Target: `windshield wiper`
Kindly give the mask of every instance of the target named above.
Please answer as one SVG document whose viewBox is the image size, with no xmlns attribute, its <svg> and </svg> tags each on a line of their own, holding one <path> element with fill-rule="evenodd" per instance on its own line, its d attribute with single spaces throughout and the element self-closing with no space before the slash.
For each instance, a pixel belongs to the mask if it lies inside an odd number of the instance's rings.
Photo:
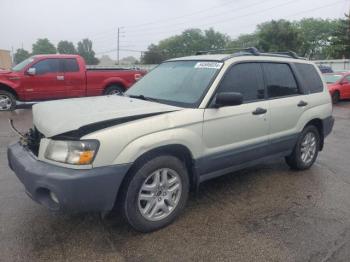
<svg viewBox="0 0 350 262">
<path fill-rule="evenodd" d="M 158 102 L 158 100 L 154 98 L 143 96 L 145 95 L 128 95 L 128 97 L 132 98 L 141 99 L 147 101 L 151 101 Z"/>
</svg>

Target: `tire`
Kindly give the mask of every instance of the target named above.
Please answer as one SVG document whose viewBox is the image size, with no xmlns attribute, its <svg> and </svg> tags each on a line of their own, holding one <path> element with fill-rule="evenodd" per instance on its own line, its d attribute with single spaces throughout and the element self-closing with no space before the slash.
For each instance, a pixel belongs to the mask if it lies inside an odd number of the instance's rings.
<svg viewBox="0 0 350 262">
<path fill-rule="evenodd" d="M 123 87 L 118 85 L 112 85 L 108 87 L 107 87 L 104 93 L 106 95 L 122 95 L 124 92 L 125 91 Z"/>
<path fill-rule="evenodd" d="M 16 101 L 15 96 L 11 93 L 7 91 L 1 90 L 0 91 L 0 111 L 10 111 L 15 110 L 16 106 Z"/>
<path fill-rule="evenodd" d="M 300 135 L 291 155 L 290 155 L 285 158 L 286 162 L 292 169 L 297 170 L 305 170 L 310 168 L 313 164 L 317 158 L 320 147 L 320 135 L 318 129 L 313 125 L 307 125 L 304 129 Z M 310 149 L 310 151 L 307 150 Z"/>
<path fill-rule="evenodd" d="M 184 209 L 188 198 L 189 188 L 189 179 L 188 172 L 184 163 L 174 156 L 168 155 L 156 157 L 142 161 L 130 175 L 123 194 L 122 201 L 122 206 L 123 214 L 129 224 L 138 231 L 143 232 L 151 232 L 162 228 L 172 223 Z M 166 175 L 169 184 L 162 184 L 166 180 L 162 177 Z M 168 213 L 163 210 L 168 209 Z M 157 176 L 159 179 L 157 184 Z"/>
<path fill-rule="evenodd" d="M 339 103 L 340 99 L 340 93 L 337 91 L 335 91 L 332 96 L 332 100 L 333 104 L 335 104 Z"/>
</svg>

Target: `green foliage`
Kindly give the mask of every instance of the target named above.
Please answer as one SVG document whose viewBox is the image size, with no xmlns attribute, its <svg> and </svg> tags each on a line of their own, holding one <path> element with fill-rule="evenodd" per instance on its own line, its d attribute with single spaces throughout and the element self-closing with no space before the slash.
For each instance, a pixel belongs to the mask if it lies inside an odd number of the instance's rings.
<svg viewBox="0 0 350 262">
<path fill-rule="evenodd" d="M 42 38 L 44 39 L 38 39 L 32 46 L 32 53 L 33 55 L 40 54 L 56 54 L 56 49 L 54 45 L 46 38 Z"/>
<path fill-rule="evenodd" d="M 350 13 L 345 15 L 345 19 L 341 19 L 338 26 L 334 32 L 332 37 L 331 38 L 331 48 L 329 52 L 331 57 L 338 59 L 346 58 L 349 59 L 350 57 Z"/>
<path fill-rule="evenodd" d="M 85 60 L 86 64 L 91 65 L 95 65 L 99 63 L 99 60 L 95 57 L 95 53 L 92 48 L 92 41 L 88 39 L 83 39 L 82 41 L 78 42 L 77 53 L 82 56 Z"/>
<path fill-rule="evenodd" d="M 15 54 L 14 55 L 14 63 L 17 64 L 30 57 L 30 53 L 24 49 L 22 48 L 18 49 L 17 49 Z"/>
<path fill-rule="evenodd" d="M 263 51 L 268 52 L 278 51 L 285 50 L 297 51 L 301 43 L 301 39 L 299 30 L 295 25 L 288 21 L 282 19 L 277 21 L 273 20 L 270 22 L 263 23 L 257 26 L 257 31 L 256 33 L 259 39 L 258 44 L 258 48 Z"/>
<path fill-rule="evenodd" d="M 142 58 L 142 62 L 148 64 L 154 64 L 170 58 L 183 56 L 192 55 L 198 51 L 203 50 L 214 50 L 226 48 L 226 47 L 229 42 L 229 37 L 224 34 L 217 32 L 212 29 L 210 29 L 203 31 L 199 29 L 189 29 L 184 31 L 181 35 L 176 35 L 160 41 L 158 45 L 153 44 L 148 47 L 148 51 L 146 51 Z"/>
<path fill-rule="evenodd" d="M 302 56 L 314 59 L 323 59 L 327 58 L 330 48 L 330 41 L 332 37 L 339 26 L 339 20 L 319 19 L 310 18 L 306 18 L 294 23 L 299 30 L 299 34 L 301 41 L 300 45 L 297 51 Z"/>
<path fill-rule="evenodd" d="M 75 47 L 73 43 L 68 41 L 60 41 L 57 46 L 57 49 L 58 53 L 63 54 L 76 54 L 77 52 Z"/>
<path fill-rule="evenodd" d="M 245 34 L 241 35 L 236 39 L 232 40 L 228 45 L 228 49 L 231 50 L 243 48 L 253 47 L 257 47 L 259 42 L 259 40 L 257 34 L 253 33 L 254 34 Z"/>
</svg>

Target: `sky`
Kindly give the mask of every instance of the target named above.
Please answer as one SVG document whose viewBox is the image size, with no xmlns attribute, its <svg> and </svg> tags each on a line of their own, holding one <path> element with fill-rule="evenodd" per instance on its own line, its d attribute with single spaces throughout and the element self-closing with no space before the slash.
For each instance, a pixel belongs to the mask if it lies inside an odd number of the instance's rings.
<svg viewBox="0 0 350 262">
<path fill-rule="evenodd" d="M 47 38 L 56 45 L 61 40 L 67 40 L 76 43 L 80 40 L 87 37 L 93 41 L 93 48 L 99 58 L 103 53 L 115 59 L 117 55 L 117 31 L 120 27 L 120 57 L 132 55 L 138 58 L 142 51 L 146 50 L 149 45 L 172 35 L 179 34 L 184 30 L 190 28 L 207 29 L 211 27 L 234 38 L 242 34 L 254 32 L 257 24 L 274 19 L 298 20 L 305 17 L 324 18 L 337 18 L 344 17 L 344 13 L 349 11 L 350 5 L 350 0 L 226 0 L 106 0 L 0 0 L 0 49 L 15 50 L 22 47 L 30 52 L 33 43 L 39 38 Z"/>
</svg>

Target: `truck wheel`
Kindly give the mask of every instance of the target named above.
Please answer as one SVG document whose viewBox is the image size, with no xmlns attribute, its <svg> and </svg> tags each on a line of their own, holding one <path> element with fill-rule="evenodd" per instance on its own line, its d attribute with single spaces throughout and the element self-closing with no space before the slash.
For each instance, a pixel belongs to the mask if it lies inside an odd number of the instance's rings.
<svg viewBox="0 0 350 262">
<path fill-rule="evenodd" d="M 106 95 L 122 95 L 124 92 L 124 88 L 118 85 L 112 85 L 108 87 L 107 87 L 104 93 Z"/>
<path fill-rule="evenodd" d="M 333 104 L 337 104 L 339 102 L 340 98 L 340 93 L 337 91 L 335 91 L 332 96 L 332 100 Z"/>
<path fill-rule="evenodd" d="M 129 178 L 123 197 L 123 213 L 129 224 L 135 229 L 142 232 L 150 232 L 166 226 L 173 222 L 185 207 L 187 201 L 189 189 L 189 179 L 187 170 L 183 162 L 173 156 L 168 155 L 166 156 L 159 156 L 150 160 L 146 160 L 139 164 Z"/>
<path fill-rule="evenodd" d="M 287 163 L 292 169 L 299 170 L 304 170 L 310 168 L 313 164 L 317 158 L 320 146 L 320 135 L 318 130 L 314 125 L 306 126 L 299 137 L 294 149 L 291 155 L 285 158 Z"/>
<path fill-rule="evenodd" d="M 11 111 L 15 109 L 16 105 L 16 100 L 13 94 L 7 91 L 1 90 L 0 91 L 0 111 Z"/>
</svg>

